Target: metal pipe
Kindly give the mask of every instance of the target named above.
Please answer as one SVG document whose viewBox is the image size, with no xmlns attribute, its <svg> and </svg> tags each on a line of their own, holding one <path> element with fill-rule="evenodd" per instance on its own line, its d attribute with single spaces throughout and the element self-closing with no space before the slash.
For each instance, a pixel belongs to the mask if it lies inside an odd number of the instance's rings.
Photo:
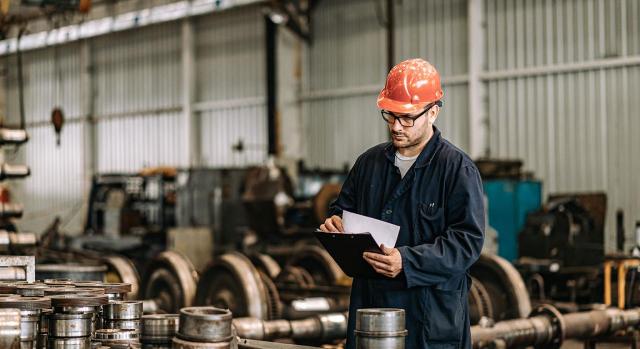
<svg viewBox="0 0 640 349">
<path fill-rule="evenodd" d="M 347 313 L 333 313 L 317 315 L 301 320 L 275 320 L 265 321 L 255 318 L 239 318 L 233 319 L 233 325 L 239 337 L 243 338 L 261 340 L 271 340 L 285 338 L 316 340 L 331 340 L 344 338 L 346 334 L 347 322 Z"/>
<path fill-rule="evenodd" d="M 504 343 L 505 347 L 522 346 L 557 347 L 566 339 L 583 339 L 612 334 L 620 330 L 640 325 L 640 308 L 625 310 L 614 308 L 573 313 L 562 315 L 552 306 L 546 305 L 533 312 L 533 316 L 527 319 L 518 319 L 499 322 L 489 327 L 485 327 L 478 325 L 472 326 L 471 331 L 472 340 L 474 348 L 484 348 L 499 342 Z"/>
</svg>

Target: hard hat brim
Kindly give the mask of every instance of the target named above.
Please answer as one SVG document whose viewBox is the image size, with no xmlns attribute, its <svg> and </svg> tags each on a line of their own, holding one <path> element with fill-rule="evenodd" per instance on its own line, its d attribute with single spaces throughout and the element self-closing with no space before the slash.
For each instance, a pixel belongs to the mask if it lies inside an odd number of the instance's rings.
<svg viewBox="0 0 640 349">
<path fill-rule="evenodd" d="M 386 110 L 394 113 L 403 114 L 412 114 L 423 110 L 429 103 L 420 103 L 416 104 L 399 102 L 388 98 L 387 97 L 379 96 L 377 100 L 377 104 L 378 108 L 382 110 Z"/>
</svg>

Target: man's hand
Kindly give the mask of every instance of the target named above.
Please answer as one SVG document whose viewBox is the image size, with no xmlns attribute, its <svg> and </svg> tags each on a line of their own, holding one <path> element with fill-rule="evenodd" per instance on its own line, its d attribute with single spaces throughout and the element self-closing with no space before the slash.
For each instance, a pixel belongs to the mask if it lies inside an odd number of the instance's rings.
<svg viewBox="0 0 640 349">
<path fill-rule="evenodd" d="M 394 248 L 388 248 L 381 244 L 381 248 L 385 255 L 369 252 L 364 252 L 363 257 L 373 268 L 378 273 L 391 278 L 395 278 L 402 270 L 402 258 L 398 249 Z"/>
<path fill-rule="evenodd" d="M 344 232 L 344 230 L 341 217 L 337 216 L 338 215 L 333 215 L 333 216 L 326 219 L 324 223 L 324 224 L 321 225 L 319 229 L 324 232 Z"/>
</svg>

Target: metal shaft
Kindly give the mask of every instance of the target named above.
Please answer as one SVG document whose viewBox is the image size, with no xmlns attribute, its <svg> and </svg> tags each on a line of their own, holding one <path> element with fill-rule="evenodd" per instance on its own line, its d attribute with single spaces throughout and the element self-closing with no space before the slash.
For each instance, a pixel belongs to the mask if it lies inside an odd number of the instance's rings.
<svg viewBox="0 0 640 349">
<path fill-rule="evenodd" d="M 237 318 L 233 320 L 233 324 L 239 337 L 248 339 L 265 340 L 270 340 L 284 338 L 320 340 L 330 340 L 344 338 L 346 334 L 347 320 L 347 315 L 344 313 L 333 313 L 313 316 L 306 319 L 298 320 L 277 320 L 265 321 L 254 318 Z"/>
</svg>

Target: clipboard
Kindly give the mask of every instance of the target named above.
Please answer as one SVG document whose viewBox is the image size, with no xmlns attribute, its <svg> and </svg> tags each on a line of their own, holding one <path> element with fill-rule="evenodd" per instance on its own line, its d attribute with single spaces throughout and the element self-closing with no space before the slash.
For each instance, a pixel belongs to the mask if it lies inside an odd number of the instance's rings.
<svg viewBox="0 0 640 349">
<path fill-rule="evenodd" d="M 389 279 L 389 278 L 376 272 L 364 259 L 362 255 L 365 252 L 371 252 L 384 254 L 373 238 L 370 233 L 359 233 L 355 234 L 345 233 L 328 233 L 317 230 L 314 233 L 315 236 L 329 253 L 346 275 L 354 278 L 381 279 Z"/>
</svg>

